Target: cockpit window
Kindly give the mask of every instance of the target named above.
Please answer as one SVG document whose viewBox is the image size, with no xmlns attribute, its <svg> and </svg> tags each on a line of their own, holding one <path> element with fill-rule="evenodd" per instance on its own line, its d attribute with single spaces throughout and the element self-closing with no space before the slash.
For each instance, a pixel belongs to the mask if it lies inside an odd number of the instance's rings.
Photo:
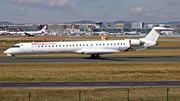
<svg viewBox="0 0 180 101">
<path fill-rule="evenodd" d="M 11 48 L 20 48 L 20 46 L 18 45 L 14 45 L 16 46 L 12 46 Z"/>
</svg>

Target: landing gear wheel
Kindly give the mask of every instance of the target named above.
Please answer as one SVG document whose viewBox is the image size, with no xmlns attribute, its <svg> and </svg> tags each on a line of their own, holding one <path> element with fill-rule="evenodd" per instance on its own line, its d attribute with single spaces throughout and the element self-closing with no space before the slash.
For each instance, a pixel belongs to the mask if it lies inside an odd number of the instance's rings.
<svg viewBox="0 0 180 101">
<path fill-rule="evenodd" d="M 15 58 L 17 57 L 12 57 L 13 60 L 17 59 Z"/>
<path fill-rule="evenodd" d="M 15 60 L 17 58 L 13 55 L 12 54 L 12 59 Z"/>
<path fill-rule="evenodd" d="M 99 59 L 101 57 L 97 54 L 93 54 L 92 53 L 91 58 L 95 59 L 98 58 Z"/>
<path fill-rule="evenodd" d="M 92 54 L 91 57 L 92 58 L 94 59 L 96 57 L 95 54 Z"/>
<path fill-rule="evenodd" d="M 98 60 L 100 58 L 99 54 L 97 54 L 96 57 Z"/>
</svg>

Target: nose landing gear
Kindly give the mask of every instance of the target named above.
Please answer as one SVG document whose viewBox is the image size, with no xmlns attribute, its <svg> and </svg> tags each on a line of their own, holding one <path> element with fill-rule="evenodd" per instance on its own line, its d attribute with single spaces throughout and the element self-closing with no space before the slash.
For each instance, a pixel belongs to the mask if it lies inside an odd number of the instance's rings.
<svg viewBox="0 0 180 101">
<path fill-rule="evenodd" d="M 12 59 L 15 60 L 17 58 L 13 55 L 12 54 Z"/>
</svg>

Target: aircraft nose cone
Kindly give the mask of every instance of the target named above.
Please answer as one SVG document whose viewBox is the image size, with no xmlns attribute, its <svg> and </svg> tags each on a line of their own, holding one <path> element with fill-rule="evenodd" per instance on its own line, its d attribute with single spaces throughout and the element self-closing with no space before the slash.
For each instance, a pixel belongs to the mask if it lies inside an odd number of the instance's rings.
<svg viewBox="0 0 180 101">
<path fill-rule="evenodd" d="M 9 49 L 8 49 L 5 51 L 3 52 L 9 56 L 11 56 L 11 53 Z"/>
<path fill-rule="evenodd" d="M 11 51 L 9 49 L 8 49 L 3 52 L 7 54 Z"/>
<path fill-rule="evenodd" d="M 7 54 L 8 53 L 7 50 L 3 52 Z"/>
</svg>

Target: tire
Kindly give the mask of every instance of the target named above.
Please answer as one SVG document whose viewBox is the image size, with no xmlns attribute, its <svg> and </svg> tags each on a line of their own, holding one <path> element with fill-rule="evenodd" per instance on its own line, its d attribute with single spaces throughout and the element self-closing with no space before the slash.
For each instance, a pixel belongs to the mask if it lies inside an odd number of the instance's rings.
<svg viewBox="0 0 180 101">
<path fill-rule="evenodd" d="M 96 57 L 98 60 L 100 58 L 99 54 L 97 54 Z"/>
<path fill-rule="evenodd" d="M 17 59 L 15 58 L 17 57 L 12 57 L 13 60 Z"/>
</svg>

